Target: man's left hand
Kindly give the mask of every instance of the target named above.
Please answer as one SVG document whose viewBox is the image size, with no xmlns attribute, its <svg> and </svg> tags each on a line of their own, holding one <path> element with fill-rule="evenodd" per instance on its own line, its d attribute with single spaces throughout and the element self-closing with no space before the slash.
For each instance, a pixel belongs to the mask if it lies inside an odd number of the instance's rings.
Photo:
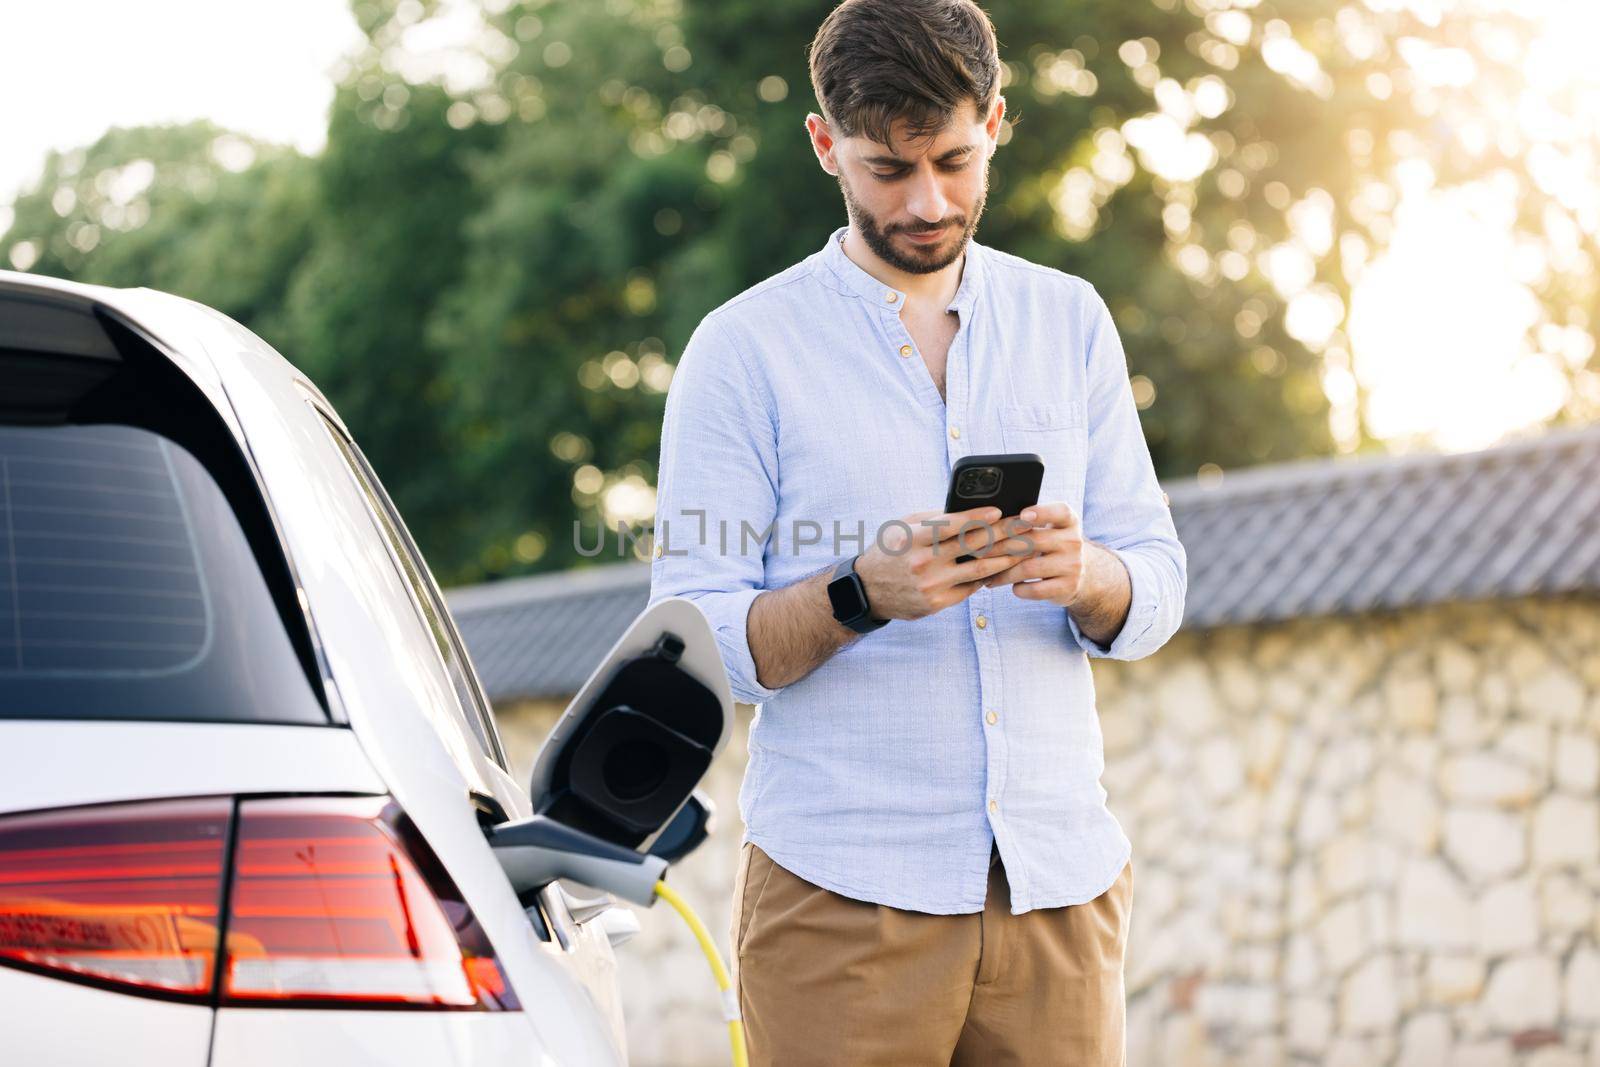
<svg viewBox="0 0 1600 1067">
<path fill-rule="evenodd" d="M 1070 609 L 1078 605 L 1086 592 L 1088 568 L 1086 558 L 1091 545 L 1084 540 L 1079 517 L 1067 503 L 1037 504 L 1022 511 L 1019 524 L 1015 519 L 1002 521 L 1001 527 L 1016 537 L 1026 536 L 1033 541 L 1034 549 L 1025 559 L 987 580 L 988 587 L 1014 583 L 1013 594 L 1021 598 L 1045 601 Z"/>
</svg>

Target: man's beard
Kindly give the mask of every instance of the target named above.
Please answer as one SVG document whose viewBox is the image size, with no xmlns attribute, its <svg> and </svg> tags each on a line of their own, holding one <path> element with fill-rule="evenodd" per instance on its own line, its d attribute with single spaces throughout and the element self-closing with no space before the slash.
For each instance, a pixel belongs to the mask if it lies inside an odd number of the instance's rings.
<svg viewBox="0 0 1600 1067">
<path fill-rule="evenodd" d="M 894 234 L 905 231 L 926 232 L 926 226 L 920 229 L 898 226 L 886 233 L 876 219 L 856 201 L 841 170 L 837 176 L 850 218 L 868 246 L 880 259 L 892 267 L 909 274 L 924 274 L 936 272 L 948 266 L 961 256 L 973 234 L 986 204 L 987 190 L 987 172 L 983 177 L 983 183 L 972 211 L 965 221 L 959 239 L 949 243 L 947 251 L 941 252 L 948 237 L 920 252 L 905 255 L 893 241 Z"/>
</svg>

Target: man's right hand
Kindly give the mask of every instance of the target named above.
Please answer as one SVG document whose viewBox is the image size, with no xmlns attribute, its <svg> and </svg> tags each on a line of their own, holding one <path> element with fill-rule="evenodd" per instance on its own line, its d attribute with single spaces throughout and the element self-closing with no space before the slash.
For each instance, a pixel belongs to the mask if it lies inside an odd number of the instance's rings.
<svg viewBox="0 0 1600 1067">
<path fill-rule="evenodd" d="M 997 507 L 981 507 L 955 513 L 921 512 L 900 519 L 911 530 L 908 543 L 905 529 L 897 524 L 887 526 L 880 539 L 859 556 L 855 568 L 865 586 L 873 618 L 910 620 L 930 615 L 962 601 L 983 586 L 983 581 L 1028 557 L 1034 547 L 1026 533 L 1028 525 L 1014 516 L 1003 520 Z M 976 557 L 962 564 L 955 561 L 963 554 Z"/>
</svg>

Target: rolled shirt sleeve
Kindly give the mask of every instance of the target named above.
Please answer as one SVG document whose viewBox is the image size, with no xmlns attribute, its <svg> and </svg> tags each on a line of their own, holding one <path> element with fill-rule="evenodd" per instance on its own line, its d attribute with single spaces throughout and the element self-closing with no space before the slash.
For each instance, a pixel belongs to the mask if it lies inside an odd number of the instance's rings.
<svg viewBox="0 0 1600 1067">
<path fill-rule="evenodd" d="M 760 684 L 749 645 L 747 623 L 750 605 L 766 589 L 764 554 L 777 513 L 778 474 L 775 418 L 764 392 L 715 314 L 701 321 L 682 353 L 669 388 L 662 427 L 649 604 L 671 597 L 684 597 L 697 605 L 711 622 L 735 700 L 758 705 L 779 691 Z"/>
<path fill-rule="evenodd" d="M 1155 652 L 1175 633 L 1183 617 L 1187 579 L 1186 553 L 1179 540 L 1142 431 L 1127 371 L 1126 356 L 1109 309 L 1096 292 L 1086 346 L 1088 397 L 1088 451 L 1082 524 L 1085 537 L 1115 552 L 1127 568 L 1132 591 L 1124 626 L 1108 646 L 1085 635 L 1069 611 L 1067 618 L 1071 634 L 1090 657 L 1124 660 L 1140 659 Z"/>
</svg>

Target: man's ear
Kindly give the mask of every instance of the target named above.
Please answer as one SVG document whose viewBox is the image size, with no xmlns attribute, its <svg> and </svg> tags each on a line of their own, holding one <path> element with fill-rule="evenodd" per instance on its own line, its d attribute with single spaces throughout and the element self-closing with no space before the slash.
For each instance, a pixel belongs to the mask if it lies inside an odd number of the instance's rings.
<svg viewBox="0 0 1600 1067">
<path fill-rule="evenodd" d="M 812 112 L 807 115 L 805 123 L 813 148 L 823 169 L 830 174 L 837 176 L 839 169 L 835 153 L 837 146 L 830 128 L 822 116 Z"/>
<path fill-rule="evenodd" d="M 990 140 L 989 156 L 992 156 L 998 145 L 998 138 L 1005 110 L 1005 98 L 1001 95 L 997 95 L 996 101 L 990 112 L 985 124 L 986 133 Z"/>
</svg>

